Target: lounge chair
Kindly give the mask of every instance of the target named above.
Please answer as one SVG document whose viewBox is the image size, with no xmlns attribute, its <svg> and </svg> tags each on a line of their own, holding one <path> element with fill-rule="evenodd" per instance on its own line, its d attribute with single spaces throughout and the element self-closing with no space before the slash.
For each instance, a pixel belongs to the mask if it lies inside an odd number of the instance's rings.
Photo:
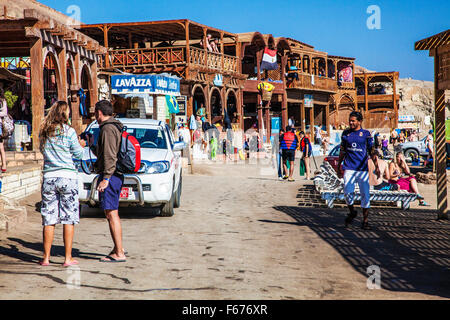
<svg viewBox="0 0 450 320">
<path fill-rule="evenodd" d="M 339 178 L 332 166 L 328 162 L 324 162 L 320 168 L 320 173 L 313 178 L 316 191 L 320 193 L 321 197 L 329 208 L 333 207 L 336 200 L 345 200 L 344 189 L 344 183 L 343 179 Z M 376 190 L 370 189 L 370 202 L 396 202 L 398 207 L 400 207 L 404 210 L 409 209 L 411 202 L 417 200 L 417 194 L 408 192 L 404 190 L 393 191 L 381 190 Z M 355 200 L 361 200 L 361 196 L 357 185 L 355 188 Z"/>
</svg>

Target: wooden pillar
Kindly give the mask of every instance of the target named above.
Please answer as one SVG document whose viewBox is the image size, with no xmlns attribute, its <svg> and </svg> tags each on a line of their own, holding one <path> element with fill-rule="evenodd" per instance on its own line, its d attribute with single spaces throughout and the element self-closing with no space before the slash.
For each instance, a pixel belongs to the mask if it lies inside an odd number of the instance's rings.
<svg viewBox="0 0 450 320">
<path fill-rule="evenodd" d="M 262 133 L 263 121 L 262 98 L 260 94 L 258 94 L 257 97 L 257 102 L 258 122 L 258 130 L 261 135 Z M 260 50 L 256 53 L 257 57 L 257 78 L 259 84 L 261 80 L 260 67 L 263 51 L 264 50 Z"/>
<path fill-rule="evenodd" d="M 133 49 L 132 37 L 132 33 L 130 32 L 128 32 L 128 41 L 130 50 L 132 47 Z"/>
<path fill-rule="evenodd" d="M 68 97 L 67 96 L 68 89 L 67 84 L 67 70 L 66 51 L 64 47 L 63 49 L 59 50 L 57 56 L 59 67 L 59 75 L 56 76 L 60 78 L 58 90 L 58 100 L 63 101 L 67 101 Z"/>
<path fill-rule="evenodd" d="M 239 98 L 239 108 L 238 110 L 240 118 L 240 127 L 243 131 L 244 129 L 244 110 L 243 97 L 244 93 L 242 88 L 239 88 L 238 92 Z"/>
<path fill-rule="evenodd" d="M 108 68 L 109 68 L 110 64 L 109 57 L 109 48 L 108 33 L 109 29 L 108 25 L 104 25 L 103 27 L 104 45 L 104 46 L 107 50 L 106 56 L 105 59 L 105 67 Z"/>
<path fill-rule="evenodd" d="M 224 34 L 222 31 L 220 34 L 220 44 L 221 60 L 221 69 L 223 73 L 224 67 L 224 42 L 223 44 L 224 38 L 223 39 L 224 35 Z"/>
<path fill-rule="evenodd" d="M 303 101 L 301 103 L 300 107 L 301 125 L 301 131 L 302 131 L 306 133 L 306 116 L 304 102 L 304 98 Z"/>
<path fill-rule="evenodd" d="M 436 171 L 436 176 L 437 180 L 436 185 L 437 199 L 438 219 L 448 219 L 448 210 L 447 187 L 446 159 L 445 114 L 445 90 L 439 90 L 439 83 L 438 74 L 440 67 L 439 62 L 440 62 L 438 50 L 434 50 L 434 75 L 435 111 L 435 152 L 434 159 Z"/>
<path fill-rule="evenodd" d="M 32 146 L 34 151 L 39 151 L 39 132 L 40 126 L 44 117 L 44 107 L 45 103 L 44 98 L 44 92 L 43 73 L 44 69 L 43 54 L 42 38 L 38 38 L 32 45 L 30 51 L 31 79 L 32 104 L 33 108 L 32 117 Z"/>
<path fill-rule="evenodd" d="M 90 88 L 90 98 L 91 106 L 89 107 L 93 108 L 89 111 L 94 114 L 94 107 L 95 105 L 98 101 L 98 71 L 97 60 L 94 60 L 91 64 L 90 68 L 91 70 L 92 88 Z"/>
<path fill-rule="evenodd" d="M 204 87 L 205 103 L 205 107 L 207 115 L 207 117 L 206 118 L 209 123 L 211 123 L 211 107 L 210 90 L 210 85 L 208 84 Z"/>
<path fill-rule="evenodd" d="M 365 116 L 364 116 L 367 122 L 367 127 L 371 127 L 370 119 L 368 116 L 368 79 L 366 74 L 364 74 L 364 93 L 365 111 Z"/>
<path fill-rule="evenodd" d="M 340 98 L 339 100 L 336 94 L 335 99 L 335 111 L 336 109 L 335 124 L 336 127 L 337 129 L 340 124 L 339 121 L 339 112 Z"/>
<path fill-rule="evenodd" d="M 393 100 L 394 112 L 394 123 L 396 129 L 398 126 L 398 116 L 399 118 L 398 111 L 397 101 L 396 86 L 396 76 L 394 73 L 393 78 L 393 96 L 394 102 Z"/>
<path fill-rule="evenodd" d="M 76 95 L 77 90 L 82 87 L 81 86 L 81 66 L 80 53 L 77 53 L 73 55 L 74 61 L 74 70 L 75 74 L 74 77 L 75 83 L 72 84 L 71 92 L 75 93 L 76 97 L 75 101 L 72 101 L 72 122 L 73 126 L 76 131 L 77 132 L 81 133 L 82 127 L 82 118 L 79 109 L 79 103 L 80 103 L 78 95 Z"/>
<path fill-rule="evenodd" d="M 281 79 L 283 82 L 283 90 L 281 108 L 281 125 L 284 129 L 288 123 L 287 101 L 286 82 L 285 71 L 287 63 L 287 59 L 288 60 L 286 55 L 283 55 L 281 59 L 281 66 L 282 70 Z"/>
<path fill-rule="evenodd" d="M 314 142 L 314 103 L 310 109 L 309 107 L 310 117 L 310 136 L 311 141 L 312 145 Z"/>
<path fill-rule="evenodd" d="M 185 23 L 185 29 L 186 47 L 186 61 L 187 65 L 186 72 L 186 76 L 185 74 L 186 79 L 189 79 L 190 60 L 190 51 L 189 36 L 190 38 L 189 29 L 189 23 L 187 20 Z"/>
</svg>

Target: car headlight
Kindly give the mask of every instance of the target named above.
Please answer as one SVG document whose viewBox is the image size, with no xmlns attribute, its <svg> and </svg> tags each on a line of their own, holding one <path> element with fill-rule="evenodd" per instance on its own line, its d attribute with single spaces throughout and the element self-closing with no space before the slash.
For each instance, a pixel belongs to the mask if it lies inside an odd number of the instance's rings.
<svg viewBox="0 0 450 320">
<path fill-rule="evenodd" d="M 155 162 L 145 161 L 146 160 L 142 161 L 140 171 L 139 169 L 138 173 L 143 173 L 156 174 L 168 172 L 170 168 L 170 163 L 167 161 L 157 161 Z"/>
</svg>

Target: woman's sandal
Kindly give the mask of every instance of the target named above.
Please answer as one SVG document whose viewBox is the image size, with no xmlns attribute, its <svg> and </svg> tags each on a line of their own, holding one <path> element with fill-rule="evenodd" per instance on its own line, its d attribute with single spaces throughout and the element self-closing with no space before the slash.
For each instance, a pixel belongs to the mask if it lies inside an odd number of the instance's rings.
<svg viewBox="0 0 450 320">
<path fill-rule="evenodd" d="M 419 206 L 428 206 L 426 207 L 431 206 L 429 204 L 424 201 L 420 201 L 419 204 Z"/>
</svg>

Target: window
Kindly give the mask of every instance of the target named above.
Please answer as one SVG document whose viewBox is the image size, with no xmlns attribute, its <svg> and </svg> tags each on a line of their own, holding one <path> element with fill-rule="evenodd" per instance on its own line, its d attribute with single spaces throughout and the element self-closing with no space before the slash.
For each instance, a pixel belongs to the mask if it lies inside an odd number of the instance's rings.
<svg viewBox="0 0 450 320">
<path fill-rule="evenodd" d="M 171 147 L 173 147 L 175 140 L 173 136 L 173 134 L 170 129 L 168 125 L 165 126 L 167 134 Z"/>
<path fill-rule="evenodd" d="M 167 143 L 164 135 L 164 131 L 160 128 L 133 128 L 127 127 L 126 131 L 137 139 L 141 147 L 145 149 L 167 149 Z M 97 145 L 98 138 L 100 129 L 98 127 L 92 128 L 88 131 L 94 136 L 94 145 Z"/>
</svg>

